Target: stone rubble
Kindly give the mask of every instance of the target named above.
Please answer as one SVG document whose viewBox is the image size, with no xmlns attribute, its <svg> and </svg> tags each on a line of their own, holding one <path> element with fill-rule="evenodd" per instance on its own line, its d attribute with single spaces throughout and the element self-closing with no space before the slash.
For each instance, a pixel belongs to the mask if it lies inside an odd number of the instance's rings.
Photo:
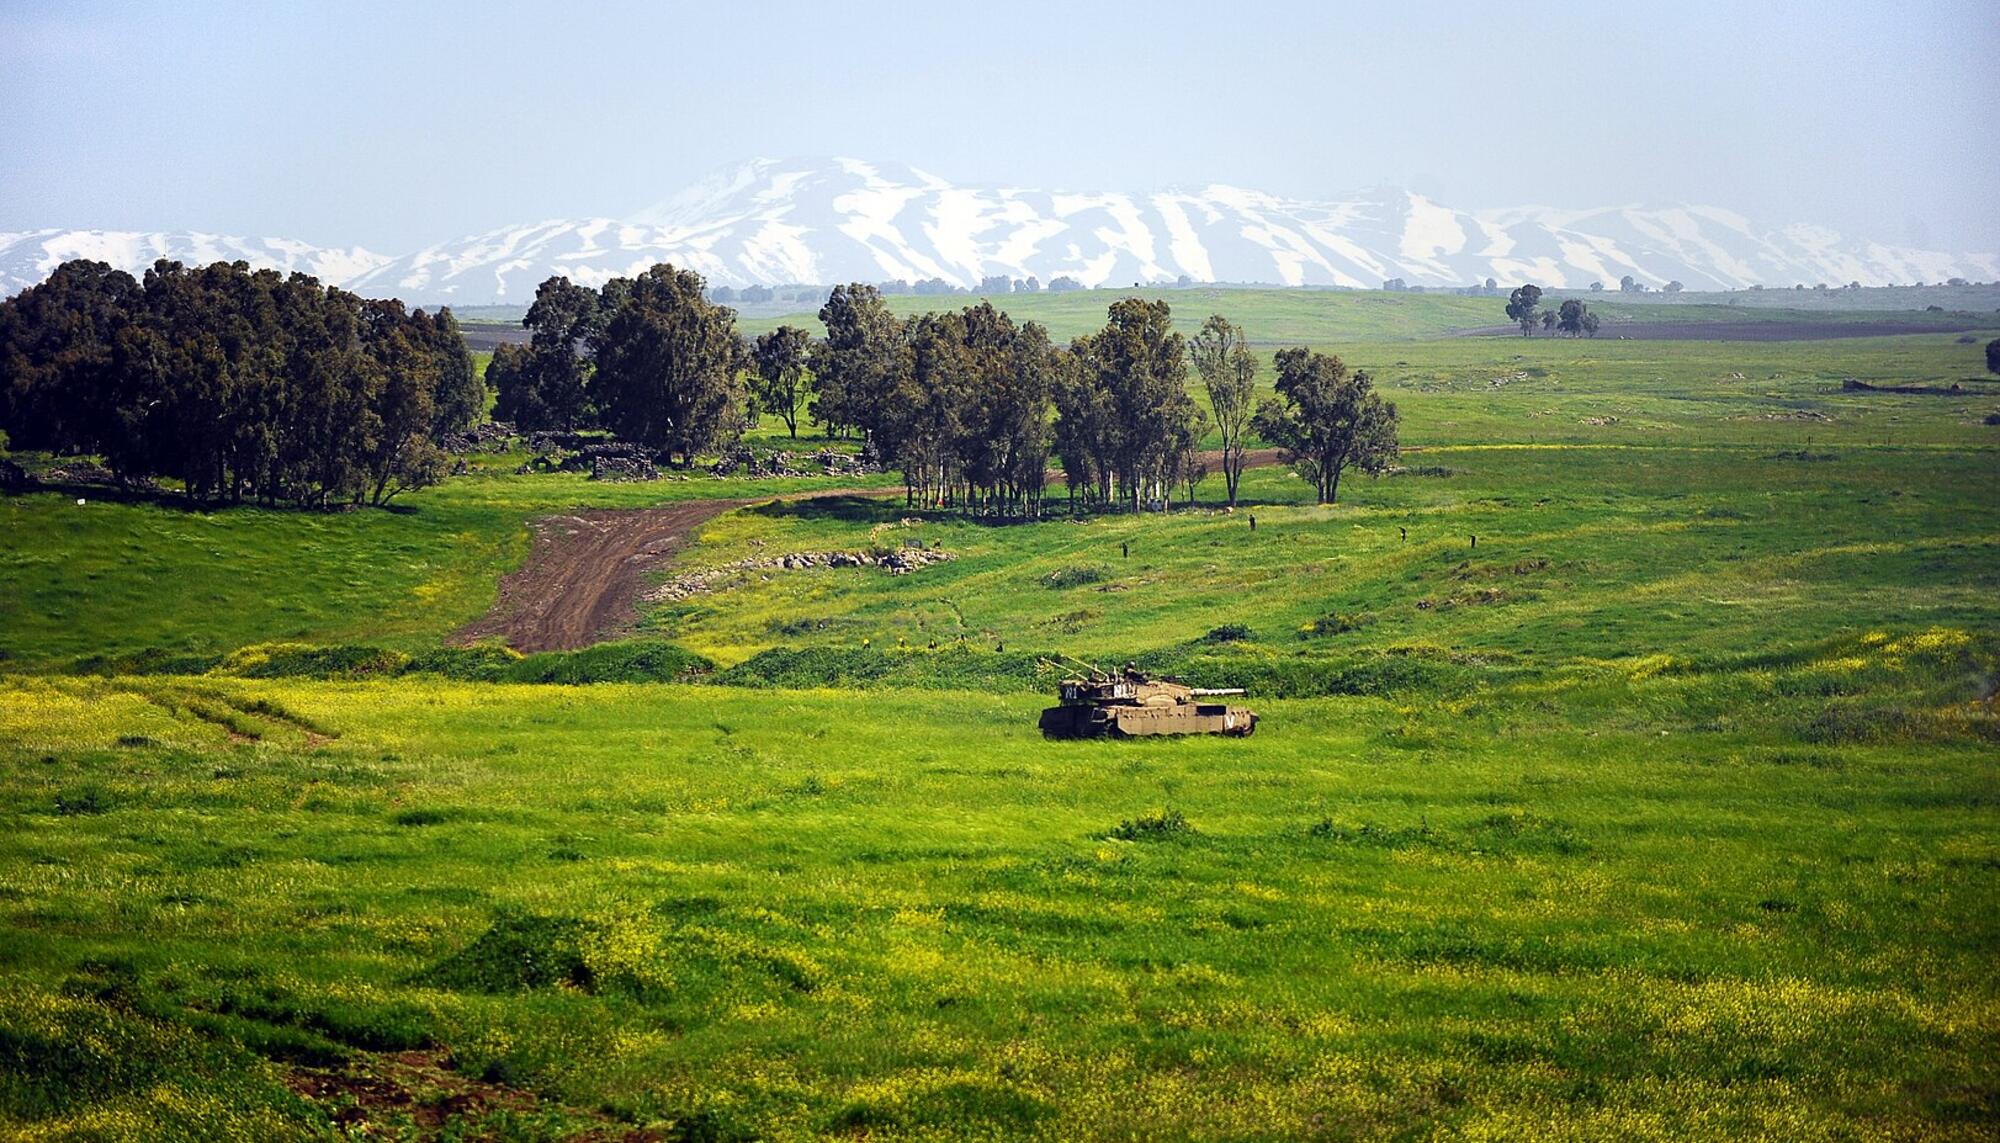
<svg viewBox="0 0 2000 1143">
<path fill-rule="evenodd" d="M 801 552 L 772 556 L 749 556 L 717 567 L 685 573 L 663 583 L 646 594 L 644 598 L 652 602 L 676 602 L 718 590 L 744 573 L 762 571 L 791 571 L 821 568 L 848 568 L 877 567 L 891 575 L 906 575 L 928 566 L 953 560 L 956 554 L 939 548 L 906 547 L 882 553 L 862 551 Z"/>
</svg>

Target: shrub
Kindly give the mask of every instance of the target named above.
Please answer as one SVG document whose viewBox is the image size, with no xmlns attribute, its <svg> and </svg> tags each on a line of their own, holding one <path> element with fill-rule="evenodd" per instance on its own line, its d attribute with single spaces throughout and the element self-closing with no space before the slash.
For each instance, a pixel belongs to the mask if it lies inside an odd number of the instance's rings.
<svg viewBox="0 0 2000 1143">
<path fill-rule="evenodd" d="M 1299 633 L 1301 639 L 1310 639 L 1348 633 L 1358 630 L 1375 622 L 1374 614 L 1363 612 L 1341 612 L 1335 611 L 1300 626 Z"/>
<path fill-rule="evenodd" d="M 1111 577 L 1109 570 L 1101 565 L 1071 565 L 1050 572 L 1040 579 L 1044 586 L 1054 591 L 1103 582 Z"/>
<path fill-rule="evenodd" d="M 220 668 L 223 673 L 252 678 L 276 678 L 299 677 L 331 679 L 357 679 L 398 674 L 408 663 L 408 656 L 382 648 L 359 645 L 314 646 L 303 644 L 263 644 L 242 649 L 228 656 Z"/>
<path fill-rule="evenodd" d="M 499 675 L 503 681 L 533 683 L 578 684 L 640 682 L 682 682 L 714 670 L 713 662 L 675 644 L 657 641 L 634 641 L 602 644 L 574 651 L 537 653 L 522 658 L 506 667 Z"/>
<path fill-rule="evenodd" d="M 221 654 L 176 652 L 158 648 L 146 648 L 131 652 L 95 654 L 78 657 L 69 664 L 66 673 L 92 675 L 199 675 L 215 669 L 225 660 Z"/>
<path fill-rule="evenodd" d="M 1211 629 L 1201 638 L 1200 642 L 1210 644 L 1224 644 L 1251 640 L 1252 636 L 1247 626 L 1240 624 L 1226 624 Z"/>
<path fill-rule="evenodd" d="M 514 665 L 522 662 L 523 656 L 511 648 L 496 644 L 480 644 L 466 647 L 441 647 L 414 655 L 404 668 L 406 673 L 432 674 L 465 681 L 501 681 Z"/>
<path fill-rule="evenodd" d="M 1170 840 L 1192 836 L 1198 831 L 1179 809 L 1169 808 L 1160 812 L 1125 820 L 1105 834 L 1106 838 L 1133 842 Z"/>
</svg>

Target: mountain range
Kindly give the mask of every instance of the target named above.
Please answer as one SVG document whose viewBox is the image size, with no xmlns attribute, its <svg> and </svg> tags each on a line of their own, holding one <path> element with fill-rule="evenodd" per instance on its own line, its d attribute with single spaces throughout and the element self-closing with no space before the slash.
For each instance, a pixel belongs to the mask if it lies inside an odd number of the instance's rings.
<svg viewBox="0 0 2000 1143">
<path fill-rule="evenodd" d="M 1877 285 L 2000 279 L 2000 254 L 1947 254 L 1849 238 L 1809 223 L 1762 229 L 1737 213 L 1711 206 L 1617 206 L 1583 210 L 1524 207 L 1464 211 L 1404 189 L 1380 188 L 1324 200 L 1295 199 L 1217 183 L 1197 190 L 1077 192 L 962 186 L 909 166 L 837 158 L 751 161 L 717 173 L 629 218 L 558 219 L 466 236 L 398 257 L 282 239 L 91 230 L 0 232 L 0 293 L 11 294 L 41 280 L 64 259 L 91 258 L 137 273 L 162 256 L 189 263 L 235 260 L 313 275 L 367 296 L 396 296 L 414 304 L 521 304 L 553 274 L 594 286 L 663 261 L 699 271 L 714 285 L 738 286 L 933 279 L 974 288 L 987 277 L 1069 279 L 1092 287 L 1179 280 L 1376 288 L 1392 280 L 1431 288 L 1484 282 L 1576 288 L 1630 277 L 1655 288 L 1676 280 L 1692 291 L 1820 283 Z"/>
</svg>

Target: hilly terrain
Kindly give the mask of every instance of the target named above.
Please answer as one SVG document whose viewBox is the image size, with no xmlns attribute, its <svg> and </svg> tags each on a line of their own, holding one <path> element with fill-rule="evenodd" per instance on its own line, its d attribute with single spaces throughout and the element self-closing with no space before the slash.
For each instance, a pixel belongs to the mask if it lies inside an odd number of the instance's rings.
<svg viewBox="0 0 2000 1143">
<path fill-rule="evenodd" d="M 1499 311 L 1493 297 L 1203 289 L 1162 291 L 1183 334 L 1217 308 L 1247 325 L 1260 395 L 1272 392 L 1274 346 L 1331 346 L 1399 407 L 1403 455 L 1377 479 L 1356 475 L 1331 505 L 1283 465 L 1250 468 L 1233 511 L 1213 478 L 1170 510 L 985 517 L 908 506 L 895 473 L 680 471 L 630 484 L 535 465 L 521 440 L 483 434 L 457 474 L 383 511 L 192 505 L 168 491 L 85 482 L 79 458 L 13 454 L 47 483 L 0 498 L 0 1136 L 29 1139 L 248 1140 L 1635 1139 L 1988 1140 L 2000 1103 L 2000 814 L 2000 499 L 2000 396 L 1978 331 L 1748 342 L 1462 336 Z M 1252 737 L 1050 742 L 1036 730 L 1062 654 L 1240 688 L 1263 720 Z M 614 579 L 631 590 L 546 641 L 505 621 Z M 1101 320 L 1117 293 L 1017 295 L 1009 307 L 1068 330 Z M 747 440 L 765 458 L 857 447 L 765 418 Z M 1604 299 L 1620 323 L 1717 322 L 1729 307 Z M 934 553 L 906 575 L 826 557 L 850 552 Z M 1808 324 L 1799 311 L 1755 309 L 1739 324 Z"/>
<path fill-rule="evenodd" d="M 630 216 L 543 220 L 460 237 L 395 257 L 280 240 L 100 231 L 36 231 L 0 235 L 0 293 L 36 283 L 65 257 L 94 257 L 135 273 L 159 256 L 200 263 L 224 257 L 312 273 L 367 296 L 396 296 L 410 303 L 521 304 L 548 277 L 561 275 L 592 286 L 663 261 L 699 271 L 716 287 L 898 280 L 974 289 L 989 277 L 1099 287 L 1179 281 L 1368 288 L 1397 280 L 1411 286 L 1460 287 L 1485 281 L 1582 289 L 1597 281 L 1614 288 L 1624 277 L 1656 289 L 1678 281 L 1691 290 L 2000 279 L 2000 255 L 1919 250 L 1852 238 L 1807 223 L 1768 227 L 1714 206 L 1621 204 L 1584 210 L 1533 206 L 1469 210 L 1384 186 L 1322 200 L 1295 199 L 1223 184 L 1146 193 L 962 186 L 909 166 L 840 158 L 753 161 L 729 168 Z"/>
</svg>

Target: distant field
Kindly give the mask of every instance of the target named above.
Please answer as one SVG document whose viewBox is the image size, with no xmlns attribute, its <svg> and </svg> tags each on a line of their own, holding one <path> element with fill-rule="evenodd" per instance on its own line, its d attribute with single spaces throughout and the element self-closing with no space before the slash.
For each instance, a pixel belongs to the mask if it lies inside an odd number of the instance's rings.
<svg viewBox="0 0 2000 1143">
<path fill-rule="evenodd" d="M 989 299 L 1019 319 L 1042 322 L 1060 342 L 1102 326 L 1106 308 L 1121 297 L 1138 296 L 1167 300 L 1188 334 L 1210 313 L 1219 312 L 1243 325 L 1259 346 L 1411 339 L 1504 326 L 1504 296 L 1465 297 L 1441 292 L 1426 293 L 1197 287 L 1185 289 L 1135 288 L 1002 295 Z M 1583 298 L 1607 323 L 1598 340 L 1616 339 L 1626 324 L 1625 336 L 1762 340 L 1746 322 L 1789 328 L 1788 338 L 1869 336 L 2000 327 L 2000 287 L 1941 313 L 1929 313 L 1888 291 L 1860 291 L 1876 299 L 1872 307 L 1824 304 L 1772 305 L 1765 295 L 1791 296 L 1791 290 L 1667 299 L 1664 295 L 1562 294 Z M 819 333 L 815 306 L 788 312 L 776 303 L 752 307 L 738 321 L 752 335 L 787 323 Z M 517 314 L 502 320 L 467 320 L 465 332 L 476 348 L 489 349 L 500 341 L 525 339 Z M 894 295 L 888 300 L 897 313 L 911 314 L 975 304 L 982 299 L 967 295 Z M 1877 327 L 1859 335 L 1846 328 L 1851 325 Z M 1976 294 L 1977 288 L 1949 291 L 1955 295 Z"/>
</svg>

